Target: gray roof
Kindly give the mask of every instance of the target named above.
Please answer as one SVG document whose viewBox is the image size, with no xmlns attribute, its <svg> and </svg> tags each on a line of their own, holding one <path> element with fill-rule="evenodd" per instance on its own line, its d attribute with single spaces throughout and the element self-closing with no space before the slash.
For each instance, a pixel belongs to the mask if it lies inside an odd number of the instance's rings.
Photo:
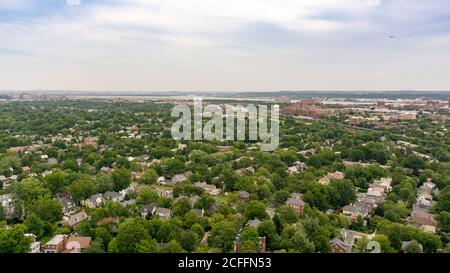
<svg viewBox="0 0 450 273">
<path fill-rule="evenodd" d="M 157 207 L 155 214 L 167 216 L 170 216 L 172 212 L 170 209 L 164 208 L 159 207 L 158 209 Z"/>
<path fill-rule="evenodd" d="M 60 202 L 65 209 L 74 208 L 72 207 L 77 207 L 77 206 L 74 200 L 72 199 L 68 196 L 63 196 L 59 198 Z"/>
<path fill-rule="evenodd" d="M 153 211 L 156 207 L 156 205 L 152 204 L 149 204 L 142 206 L 139 211 L 141 212 L 139 213 L 152 213 Z"/>
<path fill-rule="evenodd" d="M 89 217 L 85 211 L 80 211 L 82 212 L 79 212 L 70 216 L 67 221 L 68 225 L 71 226 L 77 225 L 79 223 L 84 220 L 88 219 Z"/>
<path fill-rule="evenodd" d="M 91 196 L 87 199 L 90 200 L 92 203 L 97 204 L 98 204 L 97 201 L 97 199 L 101 198 L 99 199 L 103 200 L 100 202 L 104 202 L 105 200 L 102 194 L 96 194 Z"/>
<path fill-rule="evenodd" d="M 252 220 L 247 221 L 249 222 L 247 223 L 249 227 L 257 228 L 262 222 L 262 221 L 257 218 L 256 218 Z"/>
<path fill-rule="evenodd" d="M 305 202 L 300 198 L 291 198 L 293 197 L 289 198 L 286 202 L 286 204 L 290 205 L 299 206 L 304 206 L 305 204 Z"/>
<path fill-rule="evenodd" d="M 0 195 L 0 204 L 4 204 L 2 203 L 9 204 L 11 201 L 12 203 L 13 196 L 12 194 L 2 194 L 4 195 Z"/>
<path fill-rule="evenodd" d="M 104 192 L 103 197 L 106 199 L 120 198 L 123 196 L 120 193 L 116 192 L 109 191 L 105 193 Z"/>
<path fill-rule="evenodd" d="M 126 206 L 130 205 L 135 204 L 136 201 L 134 200 L 127 200 L 120 203 L 120 204 L 124 206 Z"/>
</svg>

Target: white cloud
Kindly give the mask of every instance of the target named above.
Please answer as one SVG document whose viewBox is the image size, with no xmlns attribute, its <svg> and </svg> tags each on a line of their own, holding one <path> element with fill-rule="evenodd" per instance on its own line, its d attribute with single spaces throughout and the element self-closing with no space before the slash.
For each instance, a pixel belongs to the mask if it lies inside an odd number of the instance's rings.
<svg viewBox="0 0 450 273">
<path fill-rule="evenodd" d="M 382 2 L 375 0 L 125 0 L 110 0 L 103 3 L 83 1 L 81 6 L 49 11 L 43 16 L 0 21 L 0 37 L 6 37 L 0 45 L 0 73 L 5 76 L 0 88 L 31 88 L 169 90 L 211 90 L 250 89 L 257 90 L 280 89 L 365 89 L 387 87 L 400 88 L 406 83 L 423 87 L 427 81 L 419 81 L 421 71 L 433 67 L 450 72 L 450 64 L 443 61 L 450 54 L 448 33 L 433 32 L 437 23 L 442 29 L 442 22 L 428 23 L 437 14 L 445 13 L 445 1 L 437 1 L 434 5 L 413 0 L 395 0 Z M 0 0 L 0 8 L 29 10 L 37 2 L 30 0 Z M 437 72 L 435 81 L 429 83 L 435 86 L 450 86 L 447 79 Z M 439 49 L 439 58 L 433 55 L 433 49 Z M 425 51 L 431 55 L 426 59 L 420 54 Z M 389 39 L 389 35 L 395 35 L 397 39 Z M 414 67 L 414 63 L 423 68 Z"/>
</svg>

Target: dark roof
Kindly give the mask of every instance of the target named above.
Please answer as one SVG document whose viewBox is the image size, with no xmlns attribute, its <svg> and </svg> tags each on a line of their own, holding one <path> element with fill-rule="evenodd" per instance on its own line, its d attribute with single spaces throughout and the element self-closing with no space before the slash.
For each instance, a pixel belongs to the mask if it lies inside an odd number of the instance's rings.
<svg viewBox="0 0 450 273">
<path fill-rule="evenodd" d="M 141 212 L 139 213 L 147 213 L 151 212 L 149 213 L 153 212 L 154 209 L 156 209 L 156 205 L 152 204 L 148 204 L 143 206 L 142 206 L 139 211 Z"/>
<path fill-rule="evenodd" d="M 305 202 L 300 198 L 291 198 L 293 197 L 289 198 L 286 202 L 286 204 L 290 205 L 299 206 L 304 206 L 305 204 Z"/>
</svg>

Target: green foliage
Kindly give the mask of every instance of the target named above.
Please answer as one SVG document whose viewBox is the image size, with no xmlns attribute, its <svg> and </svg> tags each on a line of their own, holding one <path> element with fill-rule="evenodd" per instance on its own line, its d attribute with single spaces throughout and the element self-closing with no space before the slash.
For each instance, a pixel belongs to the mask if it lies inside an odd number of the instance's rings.
<svg viewBox="0 0 450 273">
<path fill-rule="evenodd" d="M 133 253 L 137 252 L 139 247 L 142 247 L 141 241 L 147 241 L 151 240 L 149 235 L 141 221 L 137 219 L 133 218 L 129 218 L 124 222 L 119 225 L 117 236 L 115 242 L 117 246 L 117 251 L 120 253 Z"/>
<path fill-rule="evenodd" d="M 116 191 L 120 191 L 126 188 L 130 185 L 132 181 L 131 177 L 131 173 L 129 170 L 122 168 L 118 169 L 115 169 L 112 174 L 112 179 L 114 183 L 114 190 Z"/>
<path fill-rule="evenodd" d="M 256 200 L 251 200 L 253 201 L 250 201 L 246 208 L 244 212 L 244 216 L 247 221 L 251 220 L 256 218 L 261 220 L 266 219 L 268 218 L 268 214 L 267 214 L 265 205 L 261 202 Z"/>
<path fill-rule="evenodd" d="M 151 169 L 148 169 L 143 172 L 143 173 L 140 180 L 140 183 L 147 184 L 145 185 L 155 184 L 158 178 L 158 175 L 155 170 Z"/>
<path fill-rule="evenodd" d="M 25 232 L 27 227 L 23 225 L 15 225 L 11 228 L 0 228 L 0 253 L 25 253 L 27 252 L 32 241 L 31 238 L 25 236 Z"/>
<path fill-rule="evenodd" d="M 209 245 L 222 248 L 222 249 L 226 250 L 230 249 L 236 237 L 237 233 L 235 226 L 231 223 L 224 221 L 217 223 L 212 227 L 208 241 Z"/>
</svg>

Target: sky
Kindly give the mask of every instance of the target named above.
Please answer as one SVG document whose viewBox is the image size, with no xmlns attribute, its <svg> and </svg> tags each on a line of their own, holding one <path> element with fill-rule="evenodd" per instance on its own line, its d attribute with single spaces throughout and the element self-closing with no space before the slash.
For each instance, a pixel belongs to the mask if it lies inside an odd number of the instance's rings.
<svg viewBox="0 0 450 273">
<path fill-rule="evenodd" d="M 239 91 L 318 90 L 450 90 L 450 0 L 0 0 L 0 90 L 153 91 Z"/>
</svg>

